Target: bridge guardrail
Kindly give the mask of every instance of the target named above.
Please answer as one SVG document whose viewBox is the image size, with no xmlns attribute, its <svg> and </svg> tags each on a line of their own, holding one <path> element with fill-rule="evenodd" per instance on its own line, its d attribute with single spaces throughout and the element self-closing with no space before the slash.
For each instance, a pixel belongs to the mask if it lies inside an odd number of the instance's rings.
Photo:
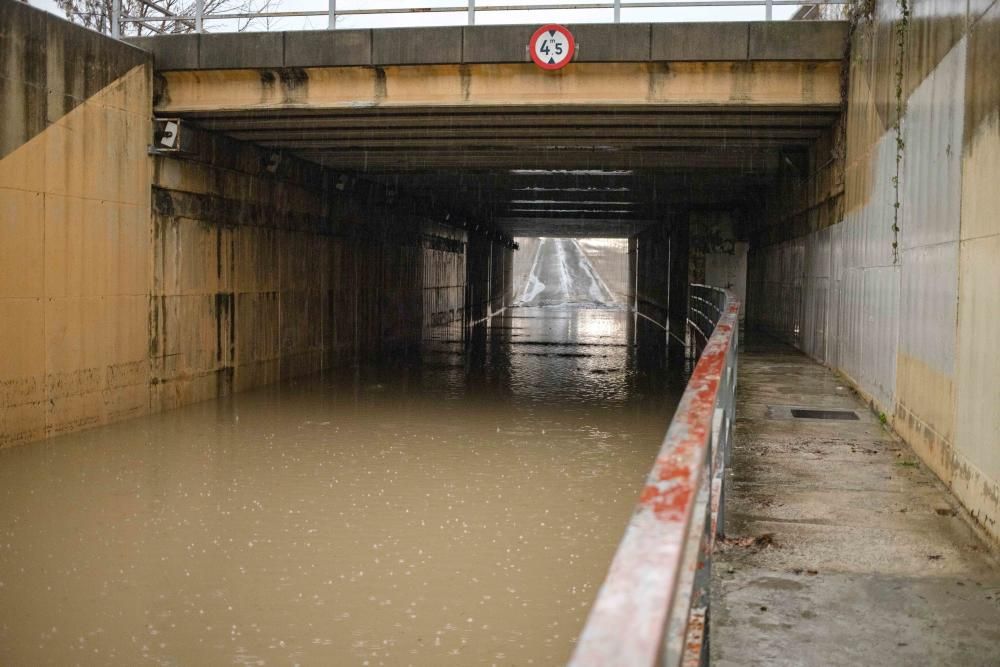
<svg viewBox="0 0 1000 667">
<path fill-rule="evenodd" d="M 735 411 L 740 302 L 728 291 L 702 285 L 691 285 L 688 322 L 694 338 L 704 335 L 702 350 L 625 533 L 581 635 L 570 663 L 572 667 L 705 665 L 708 661 L 709 586 L 711 577 L 711 559 L 716 536 L 723 536 L 724 477 L 730 458 Z"/>
<path fill-rule="evenodd" d="M 573 2 L 564 4 L 551 3 L 514 2 L 502 4 L 477 4 L 475 0 L 459 1 L 447 6 L 434 5 L 370 8 L 338 8 L 336 0 L 322 0 L 321 9 L 298 11 L 229 11 L 206 11 L 205 0 L 195 0 L 192 13 L 172 13 L 168 7 L 150 0 L 142 0 L 143 11 L 152 11 L 150 16 L 122 16 L 122 0 L 112 0 L 110 21 L 112 36 L 121 37 L 123 25 L 141 26 L 155 33 L 204 32 L 205 21 L 242 21 L 326 17 L 328 29 L 335 29 L 338 17 L 408 14 L 466 14 L 468 25 L 476 25 L 476 13 L 584 10 L 607 10 L 611 23 L 620 23 L 622 10 L 641 9 L 754 8 L 763 9 L 764 20 L 772 21 L 774 8 L 788 7 L 811 8 L 814 14 L 807 18 L 822 18 L 819 8 L 830 6 L 843 6 L 849 4 L 850 0 L 815 0 L 804 2 L 800 0 L 686 0 L 632 1 L 626 0 Z"/>
</svg>

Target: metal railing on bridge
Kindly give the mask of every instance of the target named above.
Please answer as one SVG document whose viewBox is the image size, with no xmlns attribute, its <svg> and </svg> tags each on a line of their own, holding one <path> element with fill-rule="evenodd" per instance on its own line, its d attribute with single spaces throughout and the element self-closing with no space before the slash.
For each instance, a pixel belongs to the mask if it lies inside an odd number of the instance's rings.
<svg viewBox="0 0 1000 667">
<path fill-rule="evenodd" d="M 691 285 L 688 326 L 701 353 L 684 392 L 655 463 L 590 614 L 571 661 L 573 667 L 607 666 L 700 665 L 708 663 L 709 589 L 714 538 L 723 534 L 724 474 L 729 463 L 734 421 L 740 303 L 727 291 L 702 285 Z"/>
<path fill-rule="evenodd" d="M 337 0 L 319 0 L 316 10 L 274 11 L 269 0 L 255 11 L 251 2 L 234 12 L 231 5 L 214 3 L 209 0 L 195 0 L 188 11 L 174 12 L 166 6 L 153 0 L 133 0 L 130 6 L 141 7 L 143 15 L 123 15 L 123 0 L 112 0 L 111 33 L 116 38 L 123 34 L 123 27 L 141 27 L 152 33 L 204 32 L 206 22 L 242 22 L 244 29 L 251 20 L 258 30 L 278 29 L 285 30 L 289 27 L 272 23 L 278 19 L 325 19 L 327 29 L 337 29 L 338 18 L 407 15 L 463 15 L 468 25 L 477 25 L 477 14 L 506 12 L 507 23 L 523 23 L 517 15 L 526 16 L 531 23 L 529 12 L 577 12 L 585 10 L 597 10 L 603 13 L 598 19 L 589 14 L 585 22 L 622 23 L 622 11 L 637 10 L 756 9 L 762 12 L 764 20 L 773 20 L 775 9 L 790 8 L 795 10 L 798 18 L 820 19 L 828 17 L 823 11 L 849 4 L 850 0 L 814 0 L 810 2 L 791 0 L 630 0 L 563 2 L 503 2 L 497 5 L 487 0 L 469 0 L 465 2 L 429 3 L 420 5 L 371 7 L 338 7 Z M 686 20 L 683 16 L 668 15 L 661 17 L 644 17 L 642 21 L 667 22 Z M 727 20 L 723 14 L 711 20 Z M 706 20 L 703 16 L 695 20 Z"/>
</svg>

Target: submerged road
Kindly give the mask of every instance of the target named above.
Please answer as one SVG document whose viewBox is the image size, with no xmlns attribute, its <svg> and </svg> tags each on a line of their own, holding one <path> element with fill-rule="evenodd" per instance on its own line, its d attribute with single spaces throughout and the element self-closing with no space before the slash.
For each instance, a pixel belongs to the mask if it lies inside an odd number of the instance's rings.
<svg viewBox="0 0 1000 667">
<path fill-rule="evenodd" d="M 566 662 L 652 464 L 678 396 L 665 377 L 638 364 L 628 340 L 630 319 L 623 310 L 572 308 L 512 308 L 475 342 L 465 344 L 460 330 L 446 330 L 426 344 L 419 359 L 299 380 L 0 452 L 0 665 L 243 665 L 552 665 Z"/>
<path fill-rule="evenodd" d="M 602 308 L 619 306 L 616 299 L 577 241 L 573 239 L 543 238 L 539 244 L 528 275 L 520 294 L 516 295 L 517 305 L 524 306 L 560 307 L 567 306 Z"/>
</svg>

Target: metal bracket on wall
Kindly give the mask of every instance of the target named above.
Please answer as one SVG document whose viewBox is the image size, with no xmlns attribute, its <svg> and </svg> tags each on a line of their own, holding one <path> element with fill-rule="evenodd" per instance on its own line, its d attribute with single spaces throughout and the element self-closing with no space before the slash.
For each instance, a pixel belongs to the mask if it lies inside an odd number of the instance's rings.
<svg viewBox="0 0 1000 667">
<path fill-rule="evenodd" d="M 148 154 L 153 155 L 175 155 L 187 152 L 182 141 L 182 122 L 180 118 L 153 118 L 152 141 L 148 148 Z"/>
</svg>

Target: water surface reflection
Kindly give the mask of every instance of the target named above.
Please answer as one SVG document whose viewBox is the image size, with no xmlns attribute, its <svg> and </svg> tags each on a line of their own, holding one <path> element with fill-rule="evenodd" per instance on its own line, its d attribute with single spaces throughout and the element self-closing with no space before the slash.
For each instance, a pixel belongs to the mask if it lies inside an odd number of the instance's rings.
<svg viewBox="0 0 1000 667">
<path fill-rule="evenodd" d="M 671 416 L 678 395 L 661 371 L 643 371 L 630 341 L 630 315 L 614 309 L 512 308 L 464 344 L 459 330 L 442 330 L 414 360 L 290 382 L 187 408 L 0 452 L 0 664 L 315 665 L 557 664 L 568 657 Z"/>
</svg>

